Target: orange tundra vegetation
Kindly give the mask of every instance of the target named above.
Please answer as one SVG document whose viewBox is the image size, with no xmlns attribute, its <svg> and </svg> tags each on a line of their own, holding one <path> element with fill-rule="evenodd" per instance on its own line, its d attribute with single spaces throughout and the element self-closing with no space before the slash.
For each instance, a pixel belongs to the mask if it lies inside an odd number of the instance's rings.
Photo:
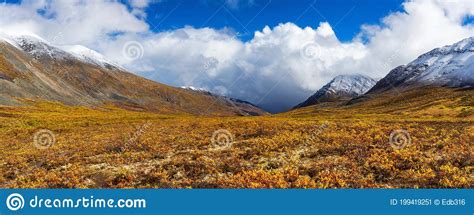
<svg viewBox="0 0 474 215">
<path fill-rule="evenodd" d="M 219 188 L 473 188 L 473 135 L 474 131 L 472 91 L 452 91 L 447 94 L 432 89 L 422 93 L 426 96 L 463 94 L 459 96 L 438 98 L 435 103 L 427 103 L 421 95 L 409 101 L 393 97 L 391 105 L 387 105 L 386 100 L 375 100 L 349 107 L 328 108 L 313 106 L 277 115 L 253 117 L 225 117 L 173 115 L 129 111 L 110 106 L 97 109 L 67 106 L 57 103 L 40 102 L 30 106 L 0 108 L 0 186 L 7 188 Z M 55 143 L 45 150 L 34 147 L 33 141 L 34 133 L 40 129 L 48 129 L 55 135 Z M 394 149 L 389 142 L 390 133 L 398 129 L 409 131 L 411 143 L 400 149 Z M 229 133 L 214 135 L 217 140 L 210 140 L 218 129 Z M 230 144 L 221 145 L 223 141 Z"/>
</svg>

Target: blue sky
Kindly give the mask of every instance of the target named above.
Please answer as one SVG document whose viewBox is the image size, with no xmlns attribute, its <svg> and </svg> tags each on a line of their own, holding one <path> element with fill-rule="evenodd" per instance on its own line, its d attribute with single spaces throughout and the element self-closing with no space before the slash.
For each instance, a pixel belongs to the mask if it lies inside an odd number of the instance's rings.
<svg viewBox="0 0 474 215">
<path fill-rule="evenodd" d="M 309 26 L 316 28 L 320 22 L 326 21 L 330 23 L 339 39 L 343 41 L 349 41 L 359 32 L 361 24 L 377 24 L 381 18 L 390 13 L 401 10 L 401 0 L 385 0 L 383 4 L 368 0 L 289 0 L 262 0 L 246 1 L 240 0 L 237 5 L 228 3 L 224 0 L 200 1 L 178 0 L 164 0 L 160 2 L 152 4 L 146 10 L 148 16 L 146 20 L 154 31 L 163 31 L 181 28 L 188 25 L 198 28 L 203 27 L 209 27 L 217 29 L 230 28 L 238 33 L 240 38 L 245 41 L 253 38 L 254 31 L 263 29 L 266 25 L 271 26 L 275 26 L 280 23 L 292 22 L 301 27 Z"/>
</svg>

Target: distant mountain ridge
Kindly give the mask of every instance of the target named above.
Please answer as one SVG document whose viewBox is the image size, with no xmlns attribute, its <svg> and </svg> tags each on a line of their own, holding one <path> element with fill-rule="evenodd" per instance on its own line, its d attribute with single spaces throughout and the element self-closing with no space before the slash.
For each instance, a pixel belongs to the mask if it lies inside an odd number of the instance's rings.
<svg viewBox="0 0 474 215">
<path fill-rule="evenodd" d="M 375 85 L 376 81 L 370 77 L 358 74 L 353 75 L 339 75 L 332 79 L 329 83 L 325 85 L 309 98 L 303 102 L 293 108 L 299 108 L 308 106 L 313 105 L 324 102 L 345 101 L 361 95 L 366 92 Z"/>
<path fill-rule="evenodd" d="M 219 101 L 227 103 L 231 106 L 235 107 L 236 111 L 237 111 L 243 116 L 252 116 L 263 115 L 267 115 L 268 113 L 264 111 L 259 107 L 247 101 L 233 98 L 225 96 L 215 94 L 206 90 L 207 89 L 188 86 L 183 86 L 182 89 L 184 89 L 196 92 L 215 97 Z"/>
</svg>

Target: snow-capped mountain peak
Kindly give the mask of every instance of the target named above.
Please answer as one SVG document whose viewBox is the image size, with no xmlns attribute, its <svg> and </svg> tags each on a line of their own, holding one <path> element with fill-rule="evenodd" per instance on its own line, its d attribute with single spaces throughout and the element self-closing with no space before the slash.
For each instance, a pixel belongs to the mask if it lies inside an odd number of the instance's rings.
<svg viewBox="0 0 474 215">
<path fill-rule="evenodd" d="M 454 44 L 435 49 L 422 55 L 407 65 L 400 66 L 394 69 L 385 77 L 378 82 L 370 92 L 376 92 L 388 90 L 397 87 L 418 86 L 433 85 L 438 86 L 457 87 L 474 86 L 474 37 L 470 37 Z"/>
<path fill-rule="evenodd" d="M 328 84 L 326 90 L 335 93 L 342 92 L 350 94 L 353 94 L 360 95 L 368 91 L 374 84 L 375 86 L 375 80 L 367 76 L 357 74 L 353 75 L 339 75 L 332 79 Z"/>
<path fill-rule="evenodd" d="M 121 67 L 118 64 L 114 63 L 101 54 L 95 51 L 84 46 L 78 45 L 73 45 L 57 46 L 53 45 L 39 36 L 32 34 L 11 34 L 3 32 L 0 32 L 0 41 L 4 41 L 17 48 L 31 55 L 36 59 L 40 59 L 45 57 L 50 59 L 57 60 L 69 59 L 73 58 L 82 62 L 99 66 L 103 67 L 112 66 L 119 68 Z"/>
<path fill-rule="evenodd" d="M 297 105 L 295 108 L 298 108 L 312 105 L 323 102 L 347 100 L 358 96 L 363 94 L 373 87 L 376 83 L 376 81 L 370 77 L 358 74 L 351 75 L 339 75 L 332 79 L 329 83 L 325 85 L 314 94 L 305 101 Z"/>
<path fill-rule="evenodd" d="M 63 50 L 50 44 L 50 43 L 40 37 L 36 35 L 30 34 L 21 34 L 21 35 L 1 33 L 0 38 L 8 43 L 13 46 L 31 55 L 36 59 L 43 58 L 41 57 L 46 57 L 54 59 L 63 59 L 69 57 L 71 57 L 70 54 Z"/>
<path fill-rule="evenodd" d="M 428 65 L 430 66 L 440 60 L 446 61 L 464 54 L 472 55 L 472 52 L 474 52 L 474 37 L 470 37 L 463 40 L 452 45 L 448 45 L 443 47 L 434 49 L 431 51 L 421 55 L 415 60 L 408 64 L 408 66 L 414 66 L 422 64 Z M 467 60 L 466 58 L 462 58 L 459 60 Z"/>
<path fill-rule="evenodd" d="M 24 40 L 25 41 L 36 41 L 36 43 L 44 43 L 48 44 L 48 42 L 42 38 L 35 34 L 31 33 L 9 33 L 2 31 L 0 31 L 0 41 L 4 41 L 9 43 L 14 46 L 18 48 L 21 48 L 18 43 L 18 41 Z"/>
</svg>

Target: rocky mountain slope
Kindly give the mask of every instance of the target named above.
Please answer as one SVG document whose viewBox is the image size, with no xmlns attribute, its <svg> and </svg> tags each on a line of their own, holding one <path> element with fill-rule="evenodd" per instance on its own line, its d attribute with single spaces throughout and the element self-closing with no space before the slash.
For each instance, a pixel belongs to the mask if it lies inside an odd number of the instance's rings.
<svg viewBox="0 0 474 215">
<path fill-rule="evenodd" d="M 375 85 L 376 81 L 369 77 L 362 75 L 357 74 L 355 75 L 341 75 L 337 76 L 333 79 L 305 101 L 301 103 L 293 108 L 299 108 L 317 104 L 320 103 L 325 102 L 346 101 L 358 96 L 362 95 Z"/>
<path fill-rule="evenodd" d="M 0 34 L 0 105 L 23 105 L 30 101 L 57 101 L 68 105 L 97 106 L 111 104 L 125 109 L 153 111 L 163 113 L 185 113 L 201 115 L 256 115 L 267 113 L 253 106 L 250 108 L 247 103 L 236 100 L 231 102 L 227 99 L 216 96 L 190 90 L 172 87 L 140 77 L 126 71 L 96 52 L 81 46 L 71 46 L 57 47 L 34 35 L 13 36 Z"/>
</svg>

